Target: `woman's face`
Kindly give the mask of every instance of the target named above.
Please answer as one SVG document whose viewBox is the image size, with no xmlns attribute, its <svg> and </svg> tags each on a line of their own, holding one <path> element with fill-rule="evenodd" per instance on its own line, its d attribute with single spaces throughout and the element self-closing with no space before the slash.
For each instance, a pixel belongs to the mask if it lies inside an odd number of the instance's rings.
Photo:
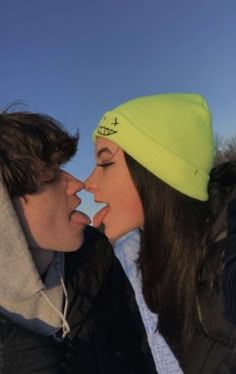
<svg viewBox="0 0 236 374">
<path fill-rule="evenodd" d="M 85 186 L 86 190 L 94 194 L 94 202 L 107 204 L 94 216 L 93 223 L 96 228 L 103 223 L 105 226 L 105 233 L 109 239 L 113 241 L 135 228 L 142 228 L 144 223 L 144 215 L 141 201 L 128 169 L 125 159 L 124 153 L 122 149 L 109 139 L 97 137 L 95 149 L 96 165 L 91 174 L 85 182 Z"/>
</svg>

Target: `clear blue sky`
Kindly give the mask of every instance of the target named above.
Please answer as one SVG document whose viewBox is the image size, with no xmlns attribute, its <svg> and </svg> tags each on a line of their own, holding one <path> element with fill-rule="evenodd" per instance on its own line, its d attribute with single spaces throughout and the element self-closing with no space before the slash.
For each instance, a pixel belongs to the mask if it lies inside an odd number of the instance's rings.
<svg viewBox="0 0 236 374">
<path fill-rule="evenodd" d="M 224 136 L 231 136 L 236 134 L 236 0 L 44 0 L 2 0 L 0 10 L 0 107 L 5 107 L 16 100 L 20 100 L 26 103 L 29 110 L 47 113 L 62 121 L 69 130 L 80 129 L 81 139 L 78 156 L 68 165 L 68 169 L 78 177 L 84 179 L 93 166 L 93 146 L 91 140 L 91 132 L 104 112 L 129 99 L 139 96 L 164 92 L 198 92 L 204 95 L 208 101 L 213 114 L 215 132 Z M 82 208 L 91 214 L 94 210 L 92 199 L 82 194 L 84 201 Z"/>
</svg>

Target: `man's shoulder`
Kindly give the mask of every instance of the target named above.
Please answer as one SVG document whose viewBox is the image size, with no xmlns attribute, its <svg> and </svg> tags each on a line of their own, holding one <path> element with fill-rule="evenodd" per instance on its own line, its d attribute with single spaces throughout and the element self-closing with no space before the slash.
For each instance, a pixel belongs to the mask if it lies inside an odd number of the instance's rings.
<svg viewBox="0 0 236 374">
<path fill-rule="evenodd" d="M 103 256 L 108 257 L 114 256 L 113 249 L 111 244 L 108 239 L 103 233 L 91 226 L 87 226 L 85 229 L 84 234 L 84 238 L 82 246 L 78 249 L 78 253 L 85 256 L 86 258 L 91 257 L 105 257 Z"/>
<path fill-rule="evenodd" d="M 82 246 L 78 250 L 74 252 L 66 253 L 65 259 L 66 263 L 66 269 L 67 273 L 73 273 L 79 267 L 85 267 L 89 265 L 91 267 L 99 267 L 103 265 L 107 268 L 110 266 L 115 256 L 114 255 L 113 249 L 111 244 L 105 235 L 98 230 L 91 226 L 86 226 L 84 233 L 84 238 Z"/>
<path fill-rule="evenodd" d="M 88 243 L 93 242 L 99 241 L 102 242 L 110 247 L 111 247 L 111 245 L 107 237 L 100 231 L 92 226 L 89 225 L 85 227 L 84 234 L 84 241 L 83 245 L 87 245 Z"/>
</svg>

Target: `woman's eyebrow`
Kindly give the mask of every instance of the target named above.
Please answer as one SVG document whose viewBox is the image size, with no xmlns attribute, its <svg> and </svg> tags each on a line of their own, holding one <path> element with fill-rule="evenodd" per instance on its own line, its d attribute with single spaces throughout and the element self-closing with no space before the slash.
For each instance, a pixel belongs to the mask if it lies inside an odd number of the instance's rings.
<svg viewBox="0 0 236 374">
<path fill-rule="evenodd" d="M 97 150 L 96 157 L 100 158 L 103 153 L 107 153 L 112 156 L 113 156 L 113 154 L 109 148 L 108 147 L 105 147 L 101 148 L 98 152 Z"/>
</svg>

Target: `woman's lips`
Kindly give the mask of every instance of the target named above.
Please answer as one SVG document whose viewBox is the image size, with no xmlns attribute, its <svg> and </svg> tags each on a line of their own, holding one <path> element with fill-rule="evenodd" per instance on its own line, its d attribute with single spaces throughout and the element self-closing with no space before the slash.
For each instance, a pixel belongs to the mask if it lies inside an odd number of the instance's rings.
<svg viewBox="0 0 236 374">
<path fill-rule="evenodd" d="M 107 205 L 105 206 L 96 213 L 93 218 L 93 225 L 96 229 L 98 227 L 102 224 L 105 217 L 109 212 L 110 211 L 110 207 Z"/>
</svg>

